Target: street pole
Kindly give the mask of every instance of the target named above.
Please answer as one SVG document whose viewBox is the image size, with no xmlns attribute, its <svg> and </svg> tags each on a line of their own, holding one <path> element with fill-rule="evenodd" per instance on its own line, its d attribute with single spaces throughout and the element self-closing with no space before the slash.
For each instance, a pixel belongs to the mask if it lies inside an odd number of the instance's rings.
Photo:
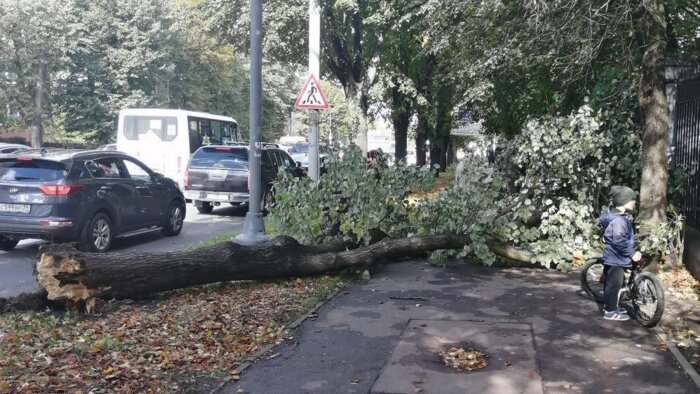
<svg viewBox="0 0 700 394">
<path fill-rule="evenodd" d="M 328 142 L 329 140 L 329 146 L 332 146 L 333 144 L 332 137 L 333 139 L 333 134 L 332 123 L 333 117 L 332 108 L 329 108 L 329 137 Z"/>
<path fill-rule="evenodd" d="M 262 189 L 261 180 L 261 121 L 262 101 L 261 97 L 262 91 L 262 37 L 263 33 L 262 18 L 263 14 L 262 7 L 262 0 L 251 0 L 251 47 L 250 52 L 251 56 L 250 77 L 250 110 L 249 114 L 250 134 L 248 162 L 249 166 L 249 210 L 246 216 L 243 228 L 243 232 L 233 240 L 239 244 L 248 245 L 256 244 L 268 241 L 269 237 L 265 235 L 264 225 L 261 210 Z"/>
<path fill-rule="evenodd" d="M 314 75 L 320 81 L 320 11 L 319 0 L 309 0 L 309 73 Z M 319 149 L 319 110 L 311 109 L 309 116 L 309 175 L 314 181 L 318 182 L 320 174 Z"/>
</svg>

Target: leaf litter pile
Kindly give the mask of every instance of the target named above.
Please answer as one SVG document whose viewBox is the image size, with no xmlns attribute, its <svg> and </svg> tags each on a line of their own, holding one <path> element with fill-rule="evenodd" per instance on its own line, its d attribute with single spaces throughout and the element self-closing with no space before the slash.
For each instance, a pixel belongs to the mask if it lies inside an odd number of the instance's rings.
<svg viewBox="0 0 700 394">
<path fill-rule="evenodd" d="M 471 348 L 451 347 L 449 350 L 441 352 L 440 355 L 444 364 L 449 367 L 462 371 L 472 371 L 482 369 L 488 365 L 487 356 L 482 352 L 477 351 Z"/>
<path fill-rule="evenodd" d="M 0 392 L 32 393 L 37 392 L 99 393 L 104 392 L 175 392 L 184 390 L 182 377 L 193 376 L 226 377 L 247 357 L 267 344 L 278 344 L 293 335 L 285 326 L 345 283 L 339 276 L 322 276 L 313 278 L 257 282 L 230 282 L 174 291 L 141 301 L 113 301 L 106 304 L 97 315 L 85 315 L 73 312 L 10 313 L 0 316 Z"/>
<path fill-rule="evenodd" d="M 681 352 L 698 373 L 700 370 L 700 306 L 700 281 L 696 280 L 685 267 L 680 266 L 660 271 L 658 275 L 663 284 L 666 295 L 666 305 L 661 325 Z"/>
</svg>

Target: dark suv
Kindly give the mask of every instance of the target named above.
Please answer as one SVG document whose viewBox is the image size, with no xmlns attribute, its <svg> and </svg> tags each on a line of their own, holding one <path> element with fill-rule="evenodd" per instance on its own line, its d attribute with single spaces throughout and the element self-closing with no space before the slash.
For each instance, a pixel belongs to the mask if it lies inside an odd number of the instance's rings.
<svg viewBox="0 0 700 394">
<path fill-rule="evenodd" d="M 182 229 L 185 213 L 185 198 L 175 182 L 154 172 L 137 160 L 121 152 L 61 150 L 42 149 L 23 151 L 0 157 L 0 250 L 12 250 L 22 238 L 38 238 L 60 242 L 78 242 L 82 251 L 104 252 L 109 249 L 114 237 L 124 237 L 160 229 L 164 235 L 171 236 L 179 234 Z"/>
<path fill-rule="evenodd" d="M 188 166 L 185 176 L 185 195 L 187 199 L 191 199 L 200 213 L 211 213 L 213 207 L 225 202 L 235 206 L 248 203 L 249 197 L 249 176 L 248 163 L 249 151 L 247 146 L 209 145 L 198 149 L 194 154 Z M 282 150 L 267 146 L 262 149 L 261 164 L 263 193 L 262 208 L 265 213 L 273 201 L 274 191 L 272 184 L 281 166 L 297 177 L 305 176 L 303 169 L 299 168 L 288 154 Z"/>
</svg>

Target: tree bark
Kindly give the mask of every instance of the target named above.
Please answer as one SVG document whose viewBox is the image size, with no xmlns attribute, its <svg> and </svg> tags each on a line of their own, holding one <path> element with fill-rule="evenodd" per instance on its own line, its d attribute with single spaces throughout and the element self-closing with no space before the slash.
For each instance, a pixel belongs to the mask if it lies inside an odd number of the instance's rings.
<svg viewBox="0 0 700 394">
<path fill-rule="evenodd" d="M 642 74 L 639 90 L 639 100 L 644 118 L 642 143 L 643 147 L 643 162 L 640 195 L 639 219 L 653 223 L 662 223 L 666 221 L 668 166 L 667 156 L 668 152 L 669 112 L 665 90 L 664 70 L 667 46 L 666 25 L 664 6 L 664 0 L 642 0 L 644 15 L 641 23 L 641 27 L 646 47 L 643 55 L 642 66 Z"/>
<path fill-rule="evenodd" d="M 449 134 L 442 137 L 440 141 L 440 160 L 439 158 L 440 171 L 442 172 L 446 171 L 448 165 L 449 165 L 448 161 L 448 157 L 450 144 L 450 138 Z"/>
<path fill-rule="evenodd" d="M 346 100 L 349 112 L 357 116 L 355 126 L 354 124 L 355 140 L 356 143 L 365 155 L 368 151 L 368 132 L 367 109 L 362 105 L 363 95 L 361 88 L 358 88 L 354 82 L 351 82 L 345 89 Z"/>
<path fill-rule="evenodd" d="M 43 58 L 40 58 L 37 66 L 36 85 L 34 95 L 34 113 L 33 124 L 31 130 L 31 144 L 33 148 L 41 148 L 43 141 L 43 104 L 44 88 L 46 69 L 46 64 Z"/>
<path fill-rule="evenodd" d="M 243 246 L 228 241 L 208 247 L 188 251 L 161 253 L 140 253 L 128 252 L 103 254 L 81 253 L 65 245 L 50 246 L 43 249 L 35 268 L 39 282 L 46 289 L 48 300 L 78 303 L 101 298 L 129 298 L 147 294 L 209 283 L 236 280 L 250 280 L 314 275 L 350 267 L 365 266 L 382 259 L 423 256 L 426 252 L 442 249 L 459 249 L 470 242 L 467 236 L 449 235 L 437 235 L 394 239 L 385 239 L 369 246 L 348 251 L 348 244 L 340 242 L 328 245 L 312 246 L 302 245 L 290 237 L 278 237 L 267 243 L 253 246 Z"/>
<path fill-rule="evenodd" d="M 430 141 L 429 148 L 431 168 L 435 168 L 436 163 L 440 167 L 441 157 L 441 139 L 434 139 Z M 442 171 L 443 169 L 441 166 L 438 171 Z"/>
<path fill-rule="evenodd" d="M 398 85 L 399 81 L 394 80 L 395 86 L 391 89 L 392 95 L 392 109 L 391 118 L 394 128 L 395 150 L 395 156 L 396 160 L 404 159 L 407 155 L 407 149 L 408 131 L 410 123 L 411 111 L 411 103 L 407 96 L 401 92 Z"/>
</svg>

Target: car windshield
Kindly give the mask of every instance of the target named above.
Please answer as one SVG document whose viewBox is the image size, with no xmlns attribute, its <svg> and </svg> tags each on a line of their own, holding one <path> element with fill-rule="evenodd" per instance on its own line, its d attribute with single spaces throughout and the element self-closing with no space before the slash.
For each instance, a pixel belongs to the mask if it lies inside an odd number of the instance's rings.
<svg viewBox="0 0 700 394">
<path fill-rule="evenodd" d="M 307 144 L 295 144 L 290 148 L 289 152 L 293 154 L 306 153 L 308 153 L 309 149 L 309 145 Z"/>
<path fill-rule="evenodd" d="M 65 166 L 58 162 L 43 160 L 34 160 L 30 158 L 19 158 L 15 159 L 5 160 L 0 161 L 0 181 L 23 182 L 44 182 L 57 181 L 63 179 L 67 173 Z"/>
<path fill-rule="evenodd" d="M 248 169 L 248 152 L 246 149 L 230 147 L 206 147 L 198 150 L 191 159 L 190 166 L 193 167 L 215 167 L 231 169 Z"/>
</svg>

